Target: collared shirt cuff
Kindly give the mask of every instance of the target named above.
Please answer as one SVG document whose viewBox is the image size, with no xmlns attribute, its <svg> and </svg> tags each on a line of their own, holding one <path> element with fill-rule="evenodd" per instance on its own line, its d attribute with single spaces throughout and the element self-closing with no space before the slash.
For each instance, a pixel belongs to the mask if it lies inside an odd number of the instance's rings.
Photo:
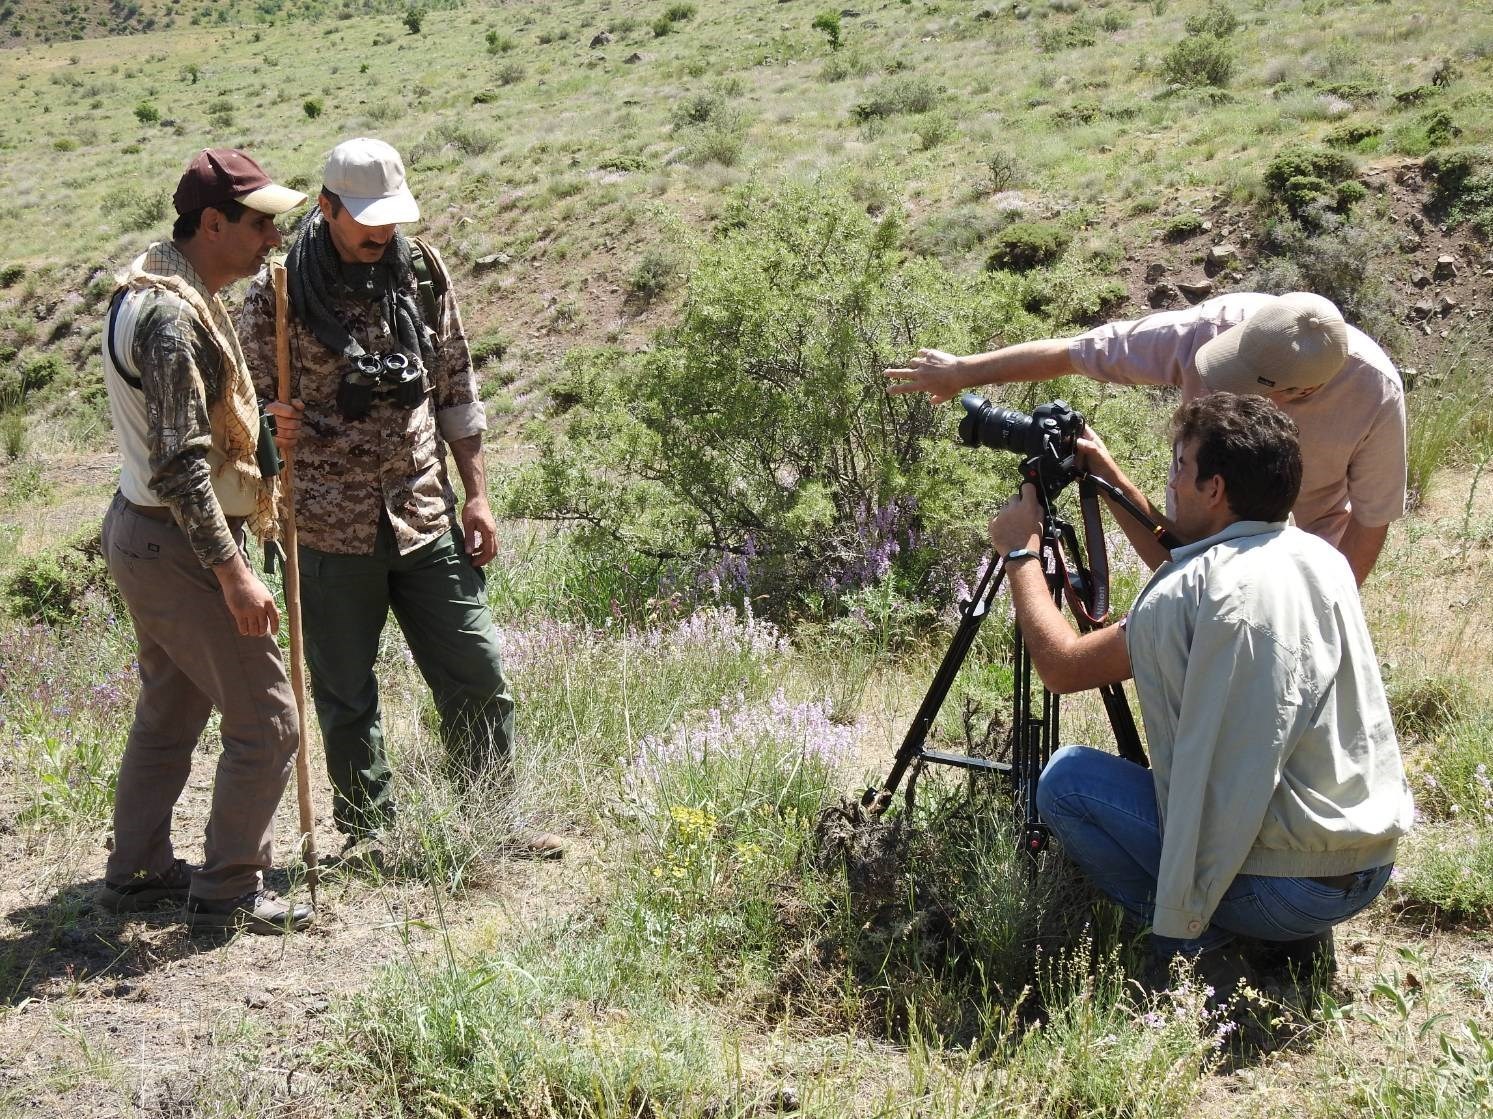
<svg viewBox="0 0 1493 1119">
<path fill-rule="evenodd" d="M 1209 922 L 1203 919 L 1200 914 L 1160 906 L 1156 906 L 1153 914 L 1152 931 L 1157 935 L 1183 940 L 1192 940 L 1200 936 L 1208 927 Z"/>
<path fill-rule="evenodd" d="M 487 428 L 487 423 L 484 406 L 480 401 L 474 401 L 469 403 L 445 408 L 436 413 L 436 420 L 443 439 L 448 443 L 484 432 Z"/>
</svg>

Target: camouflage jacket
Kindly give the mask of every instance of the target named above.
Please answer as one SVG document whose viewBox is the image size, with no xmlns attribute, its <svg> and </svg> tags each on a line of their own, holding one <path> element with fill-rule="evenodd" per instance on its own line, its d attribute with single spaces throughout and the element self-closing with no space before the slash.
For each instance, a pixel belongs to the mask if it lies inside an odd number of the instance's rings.
<svg viewBox="0 0 1493 1119">
<path fill-rule="evenodd" d="M 447 282 L 439 303 L 434 362 L 428 372 L 432 391 L 413 410 L 377 395 L 367 415 L 359 420 L 343 420 L 336 405 L 338 386 L 346 367 L 343 357 L 324 346 L 288 307 L 292 397 L 305 401 L 304 420 L 294 456 L 296 526 L 299 542 L 327 553 L 372 554 L 382 513 L 387 512 L 399 554 L 406 554 L 450 530 L 456 502 L 445 464 L 445 443 L 483 432 L 486 421 L 457 304 Z M 278 398 L 273 286 L 266 268 L 252 281 L 237 319 L 239 339 L 261 400 Z M 393 325 L 383 320 L 379 304 L 343 299 L 332 304 L 343 324 L 368 353 L 381 354 L 397 348 Z M 444 267 L 437 255 L 425 246 L 431 272 L 444 277 Z"/>
<path fill-rule="evenodd" d="M 239 550 L 213 488 L 208 456 L 214 444 L 210 412 L 222 396 L 227 379 L 225 357 L 189 304 L 169 292 L 147 291 L 138 295 L 142 302 L 129 345 L 128 362 L 138 371 L 145 400 L 147 424 L 146 438 L 151 490 L 169 508 L 204 568 L 230 561 Z M 192 266 L 170 241 L 152 245 L 143 259 L 146 270 L 162 275 L 180 277 L 193 287 L 220 321 L 216 324 L 220 332 L 232 332 L 227 312 L 217 297 L 208 291 Z"/>
</svg>

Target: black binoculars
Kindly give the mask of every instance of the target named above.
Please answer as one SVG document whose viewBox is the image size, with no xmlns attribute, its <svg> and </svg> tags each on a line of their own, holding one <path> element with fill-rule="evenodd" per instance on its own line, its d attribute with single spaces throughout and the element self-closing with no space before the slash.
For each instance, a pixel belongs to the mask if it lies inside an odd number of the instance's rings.
<svg viewBox="0 0 1493 1119">
<path fill-rule="evenodd" d="M 364 353 L 353 360 L 352 367 L 344 373 L 338 386 L 337 403 L 339 412 L 344 419 L 357 420 L 367 415 L 375 396 L 388 396 L 400 407 L 413 408 L 423 399 L 426 390 L 423 371 L 418 364 L 401 352 L 378 355 Z"/>
</svg>

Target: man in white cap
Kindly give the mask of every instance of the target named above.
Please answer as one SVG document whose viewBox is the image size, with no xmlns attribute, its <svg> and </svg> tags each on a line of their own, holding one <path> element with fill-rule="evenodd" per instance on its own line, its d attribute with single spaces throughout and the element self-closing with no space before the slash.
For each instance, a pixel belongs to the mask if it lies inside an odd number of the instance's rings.
<svg viewBox="0 0 1493 1119">
<path fill-rule="evenodd" d="M 1105 383 L 1165 385 L 1180 389 L 1184 404 L 1216 390 L 1264 395 L 1280 406 L 1297 423 L 1305 466 L 1300 493 L 1292 511 L 1296 525 L 1333 543 L 1346 556 L 1359 584 L 1367 578 L 1383 546 L 1390 523 L 1404 513 L 1406 477 L 1406 430 L 1403 387 L 1395 365 L 1375 342 L 1345 322 L 1332 302 L 1307 292 L 1278 296 L 1237 292 L 1211 299 L 1185 310 L 1156 313 L 1134 321 L 1113 322 L 1074 337 L 1039 340 L 963 357 L 925 348 L 905 367 L 885 369 L 892 393 L 927 392 L 936 403 L 983 384 L 1047 380 L 1076 372 Z M 1091 470 L 1118 480 L 1103 445 L 1096 440 L 1084 447 Z M 1141 552 L 1153 566 L 1166 557 L 1153 543 Z M 1119 522 L 1130 532 L 1132 519 L 1122 515 Z"/>
<path fill-rule="evenodd" d="M 270 404 L 281 446 L 295 448 L 295 499 L 306 654 L 334 797 L 334 819 L 351 846 L 378 836 L 395 811 L 374 666 L 383 625 L 391 608 L 434 698 L 451 772 L 462 783 L 510 762 L 514 700 L 504 675 L 481 568 L 496 554 L 495 523 L 487 498 L 481 441 L 486 422 L 458 309 L 444 264 L 431 246 L 396 230 L 421 216 L 396 150 L 382 141 L 362 137 L 336 145 L 327 162 L 317 210 L 301 228 L 287 258 L 294 405 Z M 252 283 L 237 322 L 260 396 L 273 400 L 277 392 L 274 298 L 267 272 Z M 553 835 L 527 832 L 513 840 L 513 852 L 555 858 L 564 850 Z M 466 494 L 459 517 L 445 461 L 448 446 Z"/>
<path fill-rule="evenodd" d="M 224 286 L 253 274 L 282 238 L 273 218 L 303 203 L 306 195 L 275 184 L 252 157 L 233 149 L 207 149 L 194 157 L 177 185 L 172 240 L 155 243 L 128 268 L 110 302 L 103 344 L 104 381 L 122 461 L 119 488 L 102 525 L 105 558 L 131 615 L 139 644 L 140 695 L 121 764 L 115 800 L 113 849 L 97 902 L 104 909 L 127 912 L 168 899 L 183 900 L 192 926 L 274 933 L 306 925 L 308 908 L 289 905 L 263 888 L 263 871 L 270 865 L 272 824 L 298 743 L 295 704 L 274 634 L 279 626 L 274 598 L 248 565 L 242 551 L 245 527 L 264 538 L 276 537 L 273 494 L 256 461 L 261 419 L 254 389 L 230 320 L 218 294 Z M 200 869 L 176 858 L 171 839 L 171 815 L 190 772 L 193 751 L 214 707 L 220 711 L 222 745 Z"/>
</svg>

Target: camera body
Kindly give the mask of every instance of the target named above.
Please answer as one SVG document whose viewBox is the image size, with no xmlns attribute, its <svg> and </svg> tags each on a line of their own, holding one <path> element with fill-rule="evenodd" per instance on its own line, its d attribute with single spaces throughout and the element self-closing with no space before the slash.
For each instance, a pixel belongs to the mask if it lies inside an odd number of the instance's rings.
<svg viewBox="0 0 1493 1119">
<path fill-rule="evenodd" d="M 1029 415 L 1018 410 L 999 407 L 974 393 L 966 393 L 960 398 L 967 415 L 960 420 L 959 431 L 962 442 L 969 446 L 981 446 L 1004 450 L 1026 457 L 1053 455 L 1060 460 L 1076 454 L 1077 442 L 1085 426 L 1085 418 L 1060 399 L 1039 406 Z"/>
<path fill-rule="evenodd" d="M 362 354 L 352 361 L 351 366 L 343 375 L 338 385 L 337 404 L 340 415 L 348 421 L 365 418 L 376 396 L 390 397 L 401 408 L 414 408 L 423 398 L 426 392 L 424 375 L 420 365 L 404 354 L 395 352 L 384 354 Z"/>
<path fill-rule="evenodd" d="M 1063 401 L 1057 400 L 1038 406 L 1031 414 L 994 405 L 987 399 L 973 393 L 966 393 L 960 398 L 966 414 L 959 423 L 960 440 L 967 446 L 981 446 L 1008 451 L 1023 456 L 1019 469 L 1024 479 L 1037 485 L 1049 500 L 1079 476 L 1076 464 L 1077 442 L 1086 425 L 1085 417 Z"/>
</svg>

